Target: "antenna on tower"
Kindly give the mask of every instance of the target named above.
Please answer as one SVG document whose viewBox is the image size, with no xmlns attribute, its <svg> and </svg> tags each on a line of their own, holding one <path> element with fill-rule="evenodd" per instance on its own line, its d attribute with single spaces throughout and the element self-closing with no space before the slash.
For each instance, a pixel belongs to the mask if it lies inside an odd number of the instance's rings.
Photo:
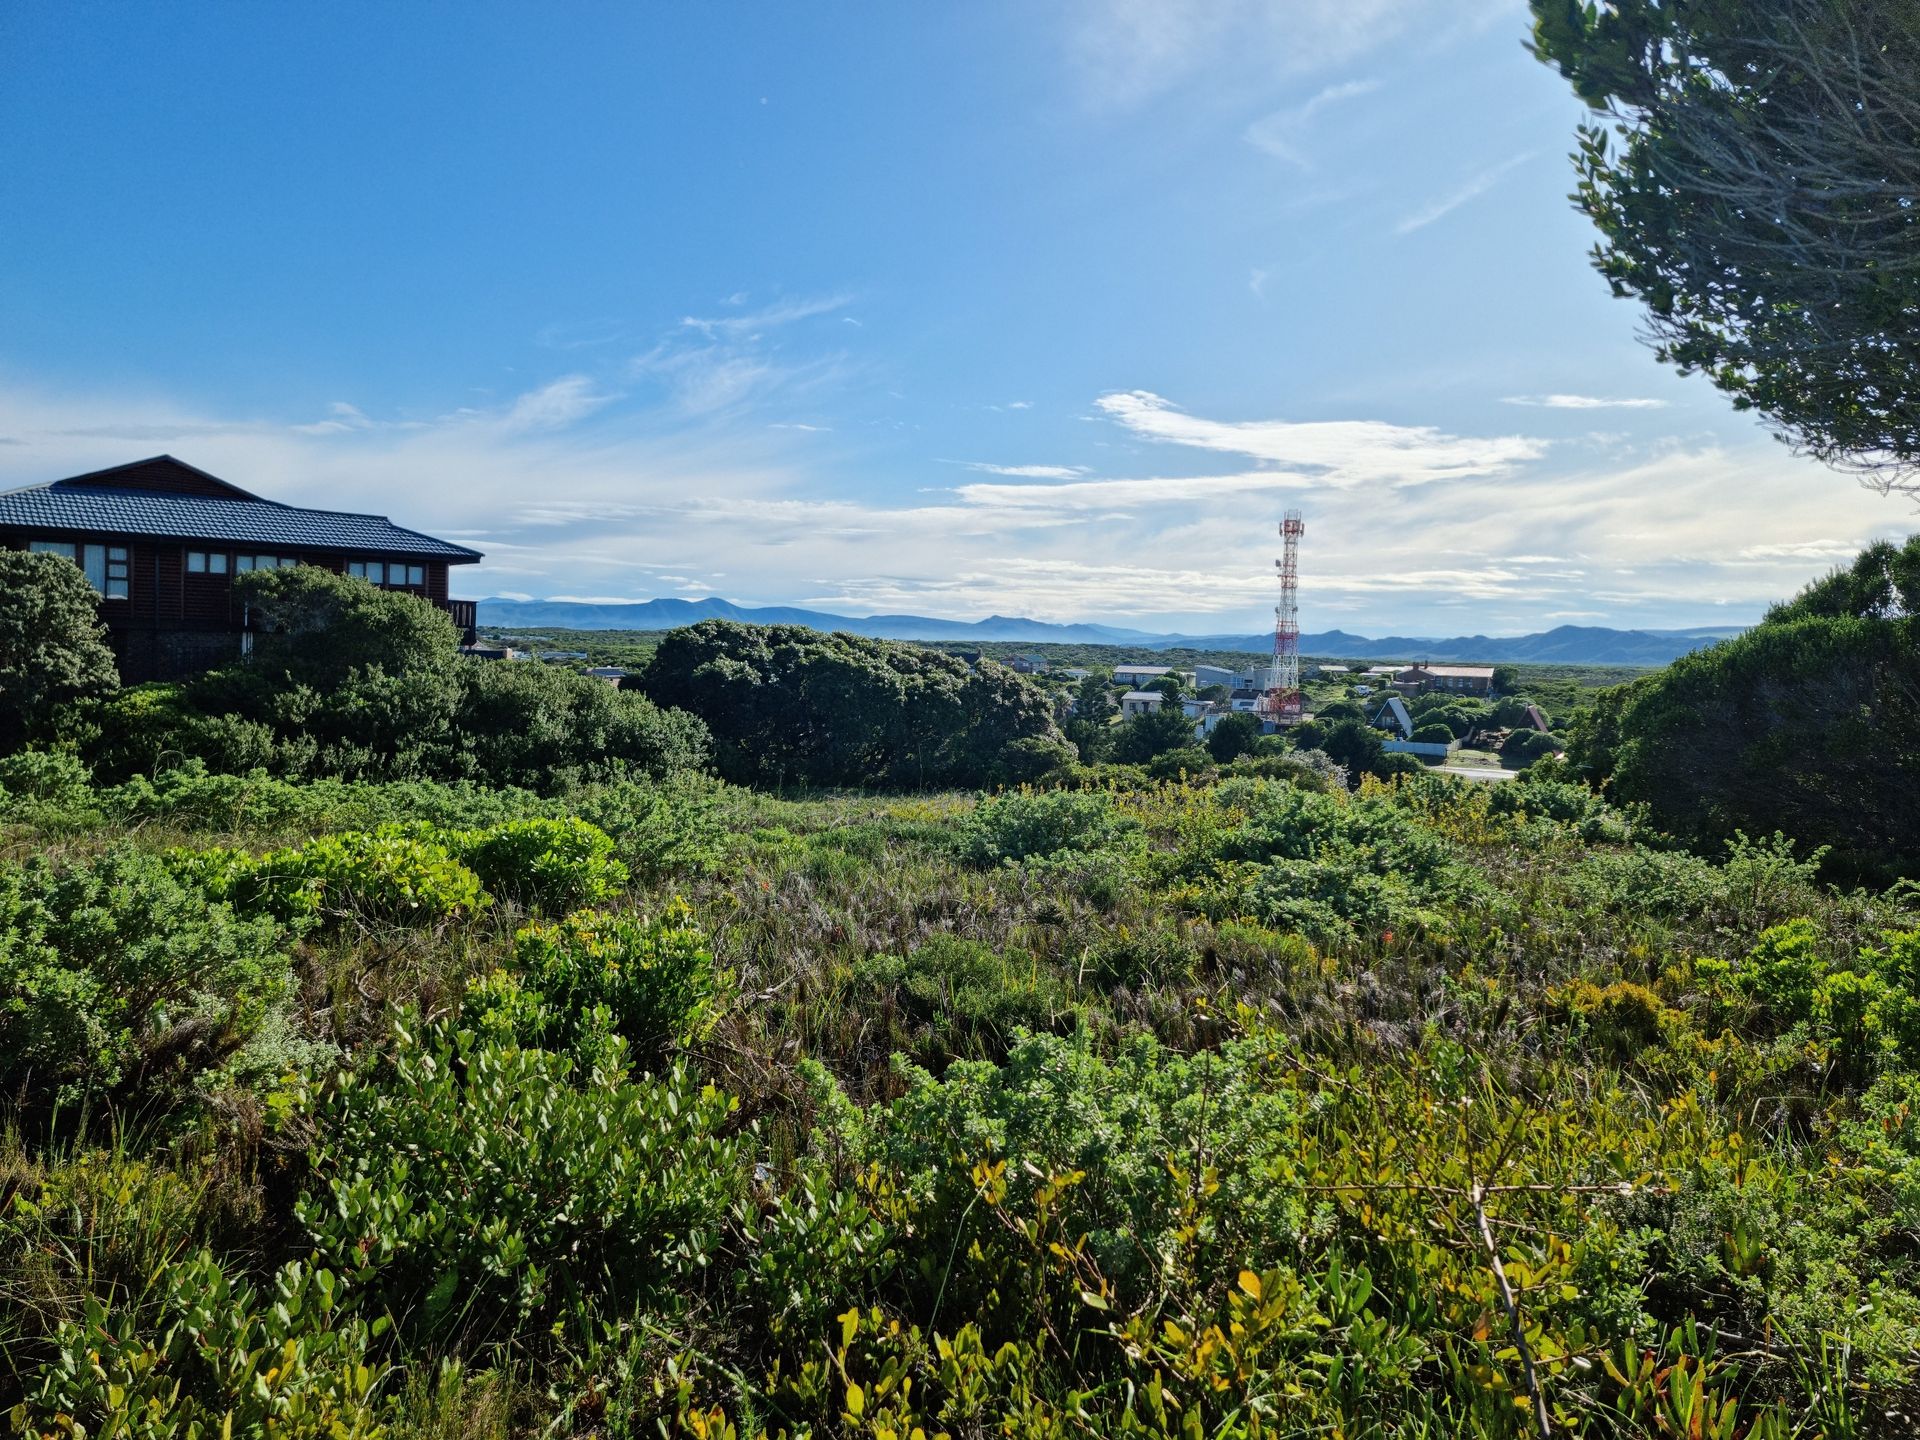
<svg viewBox="0 0 1920 1440">
<path fill-rule="evenodd" d="M 1278 528 L 1283 541 L 1283 556 L 1275 561 L 1281 585 L 1281 603 L 1275 607 L 1273 662 L 1268 686 L 1259 705 L 1263 717 L 1278 727 L 1298 724 L 1302 714 L 1302 696 L 1299 685 L 1297 586 L 1299 541 L 1305 530 L 1301 511 L 1288 510 Z"/>
</svg>

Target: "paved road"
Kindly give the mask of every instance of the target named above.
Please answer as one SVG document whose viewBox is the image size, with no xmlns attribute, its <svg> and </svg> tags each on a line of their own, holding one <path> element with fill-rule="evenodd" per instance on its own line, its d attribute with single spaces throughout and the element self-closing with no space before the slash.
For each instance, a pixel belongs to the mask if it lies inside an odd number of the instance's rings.
<svg viewBox="0 0 1920 1440">
<path fill-rule="evenodd" d="M 1517 772 L 1502 768 L 1459 766 L 1441 766 L 1432 768 L 1439 773 L 1486 781 L 1506 781 L 1514 779 Z"/>
</svg>

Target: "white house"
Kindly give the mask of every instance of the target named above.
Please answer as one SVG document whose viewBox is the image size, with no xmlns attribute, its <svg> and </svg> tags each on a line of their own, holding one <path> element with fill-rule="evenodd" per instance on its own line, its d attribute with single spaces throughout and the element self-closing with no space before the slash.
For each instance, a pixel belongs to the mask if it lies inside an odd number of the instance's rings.
<svg viewBox="0 0 1920 1440">
<path fill-rule="evenodd" d="M 1068 667 L 1059 672 L 1064 678 L 1077 684 L 1088 679 L 1092 672 L 1084 668 Z"/>
<path fill-rule="evenodd" d="M 1214 702 L 1192 698 L 1184 698 L 1180 701 L 1184 715 L 1188 718 L 1197 720 L 1202 718 L 1215 709 Z"/>
<path fill-rule="evenodd" d="M 1115 666 L 1112 677 L 1114 682 L 1136 688 L 1149 682 L 1174 673 L 1170 666 L 1130 665 Z"/>
<path fill-rule="evenodd" d="M 1121 699 L 1121 709 L 1123 717 L 1130 719 L 1134 716 L 1157 711 L 1166 697 L 1159 691 L 1130 690 Z"/>
<path fill-rule="evenodd" d="M 1250 687 L 1237 687 L 1230 692 L 1228 703 L 1229 709 L 1235 713 L 1256 713 L 1264 691 Z"/>
</svg>

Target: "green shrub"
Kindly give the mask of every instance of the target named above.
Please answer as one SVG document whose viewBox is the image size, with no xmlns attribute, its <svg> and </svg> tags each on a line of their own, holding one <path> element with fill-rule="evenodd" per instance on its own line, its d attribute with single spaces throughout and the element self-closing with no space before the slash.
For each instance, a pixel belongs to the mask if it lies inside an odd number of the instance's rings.
<svg viewBox="0 0 1920 1440">
<path fill-rule="evenodd" d="M 507 822 L 494 828 L 457 837 L 458 855 L 493 896 L 512 899 L 529 908 L 558 914 L 611 899 L 630 878 L 626 867 L 614 857 L 614 841 L 600 829 L 578 818 L 537 818 Z"/>
<path fill-rule="evenodd" d="M 384 1403 L 378 1393 L 389 1368 L 370 1353 L 375 1328 L 352 1316 L 343 1287 L 332 1272 L 293 1262 L 279 1269 L 266 1296 L 231 1276 L 210 1253 L 202 1251 L 165 1266 L 156 1278 L 162 1287 L 157 1315 L 142 1315 L 133 1307 L 113 1308 L 90 1296 L 82 1319 L 64 1321 L 56 1335 L 56 1356 L 41 1369 L 28 1398 L 13 1412 L 17 1429 L 37 1435 L 157 1440 L 244 1435 L 285 1437 L 289 1440 L 374 1440 L 383 1433 Z"/>
<path fill-rule="evenodd" d="M 1419 725 L 1413 732 L 1410 738 L 1413 743 L 1451 745 L 1457 738 L 1454 732 L 1448 725 L 1441 723 Z"/>
<path fill-rule="evenodd" d="M 575 1039 L 575 1027 L 603 1007 L 607 1025 L 634 1046 L 650 1051 L 688 1040 L 702 1028 L 720 991 L 720 980 L 706 938 L 683 903 L 673 900 L 654 920 L 591 911 L 576 913 L 554 924 L 528 926 L 515 936 L 515 960 L 529 985 L 540 994 L 564 1031 L 563 1043 Z"/>
<path fill-rule="evenodd" d="M 137 1081 L 146 1087 L 186 1081 L 237 1056 L 287 996 L 289 980 L 285 933 L 271 918 L 245 918 L 176 875 L 166 860 L 130 849 L 116 849 L 83 863 L 59 867 L 36 859 L 23 866 L 0 865 L 0 1085 L 38 1097 L 69 1097 Z"/>
<path fill-rule="evenodd" d="M 921 1251 L 935 1265 L 972 1240 L 991 1247 L 1000 1220 L 977 1207 L 973 1165 L 1006 1160 L 1006 1184 L 1018 1195 L 1030 1195 L 1052 1177 L 1080 1172 L 1083 1178 L 1062 1193 L 1064 1233 L 1086 1240 L 1103 1273 L 1122 1287 L 1122 1297 L 1144 1295 L 1165 1268 L 1192 1262 L 1200 1275 L 1269 1264 L 1291 1249 L 1305 1217 L 1303 1197 L 1291 1170 L 1300 1111 L 1293 1093 L 1268 1081 L 1270 1054 L 1260 1045 L 1235 1042 L 1219 1053 L 1180 1056 L 1143 1036 L 1109 1059 L 1097 1055 L 1086 1037 L 1035 1036 L 1022 1041 L 1001 1065 L 970 1061 L 952 1065 L 942 1079 L 910 1068 L 908 1094 L 870 1118 L 870 1134 L 854 1142 L 866 1157 L 880 1162 L 915 1204 Z M 1183 1234 L 1182 1188 L 1199 1180 L 1193 1163 L 1205 1163 L 1218 1185 L 1203 1234 Z M 960 1314 L 985 1296 L 950 1295 Z"/>
<path fill-rule="evenodd" d="M 714 1254 L 727 1210 L 741 1190 L 746 1163 L 739 1141 L 721 1137 L 735 1103 L 676 1068 L 660 1079 L 627 1080 L 619 1068 L 582 1074 L 567 1055 L 499 1043 L 408 1017 L 397 1028 L 390 1062 L 371 1061 L 348 1075 L 316 1105 L 311 1187 L 295 1209 L 321 1257 L 419 1331 L 500 1340 L 536 1334 L 535 1321 L 628 1316 L 635 1304 L 697 1274 Z"/>
<path fill-rule="evenodd" d="M 1134 835 L 1139 827 L 1117 813 L 1111 793 L 1102 791 L 1054 790 L 1040 793 L 1014 792 L 982 799 L 957 828 L 956 845 L 962 857 L 972 864 L 984 866 L 1107 849 Z"/>
<path fill-rule="evenodd" d="M 302 848 L 271 853 L 255 862 L 251 883 L 257 892 L 268 897 L 279 891 L 311 889 L 322 912 L 337 917 L 400 924 L 432 924 L 478 909 L 487 902 L 477 875 L 459 862 L 430 826 L 385 825 L 369 832 L 351 832 L 319 838 Z"/>
</svg>

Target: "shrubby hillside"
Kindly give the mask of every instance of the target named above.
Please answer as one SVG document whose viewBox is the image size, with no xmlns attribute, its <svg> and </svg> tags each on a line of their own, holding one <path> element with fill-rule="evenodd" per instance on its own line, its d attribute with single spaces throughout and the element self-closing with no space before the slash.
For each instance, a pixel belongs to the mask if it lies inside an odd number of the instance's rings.
<svg viewBox="0 0 1920 1440">
<path fill-rule="evenodd" d="M 534 666 L 459 661 L 426 607 L 293 570 L 260 586 L 277 628 L 251 664 L 179 688 L 113 692 L 81 662 L 13 722 L 32 742 L 0 755 L 0 1403 L 15 1433 L 43 1436 L 1228 1436 L 1905 1436 L 1920 1401 L 1920 891 L 1822 856 L 1830 831 L 1699 833 L 1689 850 L 1647 806 L 1611 804 L 1552 758 L 1497 787 L 1387 765 L 1350 715 L 1293 749 L 1238 726 L 1206 750 L 1137 720 L 1114 728 L 1110 760 L 1072 761 L 1036 691 L 1001 671 L 846 638 L 720 626 L 663 643 L 654 700 Z M 1850 570 L 1760 628 L 1897 623 L 1898 573 Z M 1604 714 L 1629 775 L 1634 719 L 1655 681 Z M 1481 718 L 1435 702 L 1421 723 L 1453 728 Z"/>
<path fill-rule="evenodd" d="M 26 1434 L 530 1435 L 987 1433 L 1493 1435 L 1564 1434 L 1906 1434 L 1920 1315 L 1910 1231 L 1920 1168 L 1920 909 L 1911 890 L 1834 890 L 1790 841 L 1742 839 L 1711 858 L 1669 850 L 1580 787 L 1540 778 L 1489 790 L 1418 775 L 1349 791 L 1312 771 L 1087 788 L 785 800 L 696 778 L 580 785 L 563 798 L 460 784 L 219 776 L 197 766 L 105 785 L 74 760 L 25 752 L 0 763 L 8 825 L 0 881 L 0 1077 L 11 1117 L 0 1144 L 0 1399 Z"/>
</svg>

